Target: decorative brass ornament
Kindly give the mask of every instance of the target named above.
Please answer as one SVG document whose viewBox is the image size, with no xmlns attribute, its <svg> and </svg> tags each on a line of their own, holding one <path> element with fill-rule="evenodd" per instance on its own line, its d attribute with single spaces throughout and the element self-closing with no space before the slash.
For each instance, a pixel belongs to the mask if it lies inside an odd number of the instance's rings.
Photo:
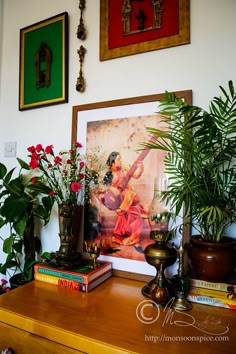
<svg viewBox="0 0 236 354">
<path fill-rule="evenodd" d="M 40 45 L 40 46 L 35 55 L 35 59 L 36 77 L 36 88 L 39 89 L 43 87 L 49 87 L 50 85 L 51 64 L 52 60 L 52 56 L 50 48 L 43 42 Z"/>
<path fill-rule="evenodd" d="M 83 40 L 87 39 L 86 38 L 86 30 L 84 25 L 83 16 L 83 12 L 85 8 L 85 0 L 80 0 L 79 4 L 80 14 L 80 20 L 79 24 L 77 28 L 77 35 L 78 39 Z"/>
<path fill-rule="evenodd" d="M 86 49 L 81 45 L 79 50 L 77 50 L 77 52 L 79 56 L 80 67 L 79 76 L 77 80 L 76 86 L 76 90 L 79 92 L 84 92 L 85 88 L 85 80 L 83 76 L 82 68 L 85 54 L 86 53 Z"/>
<path fill-rule="evenodd" d="M 123 3 L 121 13 L 122 11 L 123 33 L 125 35 L 129 35 L 135 33 L 137 33 L 154 29 L 158 29 L 161 28 L 162 24 L 162 15 L 163 9 L 162 5 L 164 1 L 165 0 L 152 0 L 152 5 L 153 9 L 152 14 L 153 19 L 153 23 L 152 27 L 149 27 L 145 28 L 145 21 L 147 16 L 146 15 L 144 11 L 140 6 L 138 13 L 139 14 L 133 14 L 136 16 L 132 17 L 137 20 L 137 29 L 132 31 L 131 30 L 131 17 L 133 10 L 133 9 L 131 4 L 132 0 L 124 0 Z"/>
</svg>

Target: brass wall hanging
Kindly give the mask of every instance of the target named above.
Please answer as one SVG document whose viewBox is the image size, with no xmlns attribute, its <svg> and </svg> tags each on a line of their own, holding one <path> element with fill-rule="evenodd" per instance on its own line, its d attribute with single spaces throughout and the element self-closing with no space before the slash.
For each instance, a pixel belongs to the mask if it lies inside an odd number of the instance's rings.
<svg viewBox="0 0 236 354">
<path fill-rule="evenodd" d="M 76 90 L 79 92 L 84 92 L 85 88 L 85 80 L 83 76 L 83 72 L 82 69 L 84 58 L 86 51 L 86 49 L 81 45 L 79 50 L 77 50 L 77 52 L 79 56 L 80 67 L 79 76 L 77 80 L 76 86 Z"/>
<path fill-rule="evenodd" d="M 50 48 L 44 43 L 42 42 L 40 46 L 35 55 L 35 59 L 36 77 L 36 88 L 39 89 L 43 87 L 48 87 L 50 86 L 51 76 L 51 68 L 52 56 Z"/>
<path fill-rule="evenodd" d="M 79 56 L 79 61 L 80 65 L 79 76 L 77 79 L 76 86 L 76 90 L 81 93 L 84 92 L 85 88 L 85 80 L 83 74 L 83 70 L 82 72 L 84 58 L 86 51 L 86 49 L 81 45 L 77 52 Z M 84 25 L 83 16 L 83 12 L 85 8 L 85 0 L 80 0 L 79 2 L 80 16 L 80 20 L 79 24 L 77 28 L 77 38 L 81 40 L 85 40 L 86 38 L 86 30 Z"/>
<path fill-rule="evenodd" d="M 123 0 L 122 11 L 123 33 L 123 35 L 129 35 L 134 33 L 138 33 L 143 31 L 147 31 L 151 29 L 154 29 L 161 28 L 162 22 L 162 16 L 163 8 L 162 3 L 163 5 L 164 0 L 153 0 L 152 3 L 153 10 L 152 15 L 153 19 L 153 23 L 152 27 L 147 27 L 146 29 L 145 22 L 147 17 L 145 11 L 140 7 L 137 14 L 134 17 L 137 23 L 137 25 L 136 30 L 131 31 L 131 17 L 133 10 L 131 2 L 133 2 L 130 0 Z"/>
<path fill-rule="evenodd" d="M 85 0 L 80 0 L 79 4 L 80 14 L 80 20 L 77 30 L 77 35 L 78 39 L 83 40 L 87 39 L 86 38 L 86 30 L 84 25 L 83 16 L 83 12 L 85 8 Z"/>
</svg>

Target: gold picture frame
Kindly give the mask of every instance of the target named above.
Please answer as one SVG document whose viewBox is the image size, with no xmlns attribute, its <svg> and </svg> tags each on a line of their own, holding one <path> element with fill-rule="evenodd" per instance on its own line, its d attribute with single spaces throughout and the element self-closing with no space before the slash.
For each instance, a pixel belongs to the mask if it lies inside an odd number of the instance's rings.
<svg viewBox="0 0 236 354">
<path fill-rule="evenodd" d="M 175 10 L 173 10 L 173 0 L 157 1 L 154 2 L 150 0 L 150 3 L 156 3 L 156 5 L 150 4 L 149 12 L 154 11 L 152 6 L 157 6 L 156 12 L 162 13 L 166 16 L 167 11 L 164 7 L 169 5 L 170 11 L 170 17 L 163 20 L 163 24 L 155 24 L 154 26 L 135 31 L 128 33 L 123 33 L 126 31 L 122 27 L 124 24 L 124 17 L 128 15 L 123 13 L 128 10 L 123 10 L 124 6 L 131 8 L 135 3 L 134 1 L 131 7 L 131 1 L 113 0 L 100 0 L 100 61 L 146 52 L 156 50 L 177 46 L 190 43 L 190 0 L 175 0 Z M 168 31 L 168 26 L 170 26 L 174 19 L 176 24 L 176 29 L 173 33 Z M 120 36 L 120 40 L 112 47 L 109 42 L 116 36 Z M 136 35 L 136 41 L 129 44 L 126 38 L 130 37 L 134 38 Z M 134 17 L 139 19 L 139 14 Z M 115 16 L 113 21 L 110 16 Z M 161 7 L 161 11 L 157 9 Z M 163 34 L 161 31 L 163 26 Z M 148 37 L 147 33 L 151 33 Z M 158 17 L 155 15 L 151 17 Z M 161 28 L 155 28 L 159 26 Z"/>
</svg>

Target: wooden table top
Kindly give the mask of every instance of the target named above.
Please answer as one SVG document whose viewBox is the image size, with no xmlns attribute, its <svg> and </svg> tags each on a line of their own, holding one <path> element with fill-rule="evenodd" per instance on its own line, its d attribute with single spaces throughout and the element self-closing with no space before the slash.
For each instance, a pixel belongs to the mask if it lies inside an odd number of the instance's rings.
<svg viewBox="0 0 236 354">
<path fill-rule="evenodd" d="M 161 309 L 152 305 L 149 299 L 144 297 L 141 293 L 141 289 L 145 283 L 133 280 L 116 277 L 112 277 L 88 293 L 79 292 L 36 281 L 27 284 L 6 294 L 0 296 L 0 321 L 4 322 L 43 337 L 81 351 L 98 354 L 123 353 L 189 353 L 196 354 L 200 351 L 205 354 L 214 352 L 223 353 L 235 353 L 236 341 L 234 334 L 236 323 L 236 311 L 205 305 L 193 304 L 193 310 L 186 312 L 178 312 L 168 308 Z"/>
</svg>

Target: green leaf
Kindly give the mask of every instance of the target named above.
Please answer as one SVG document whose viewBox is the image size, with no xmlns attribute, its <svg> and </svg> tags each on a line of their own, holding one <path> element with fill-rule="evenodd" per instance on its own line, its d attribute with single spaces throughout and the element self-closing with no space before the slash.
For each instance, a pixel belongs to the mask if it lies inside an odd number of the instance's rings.
<svg viewBox="0 0 236 354">
<path fill-rule="evenodd" d="M 23 274 L 24 280 L 29 281 L 30 281 L 34 278 L 33 277 L 34 266 L 36 262 L 35 259 L 27 259 L 24 264 Z"/>
<path fill-rule="evenodd" d="M 16 232 L 20 237 L 23 237 L 26 227 L 28 218 L 28 213 L 25 213 L 23 217 L 21 219 L 14 223 L 14 225 L 13 225 Z"/>
<path fill-rule="evenodd" d="M 10 253 L 12 250 L 12 244 L 13 246 L 14 239 L 13 235 L 11 235 L 5 239 L 3 243 L 3 252 L 7 254 L 11 254 Z"/>
<path fill-rule="evenodd" d="M 48 252 L 44 252 L 41 256 L 42 259 L 49 260 L 50 258 L 50 253 Z"/>
<path fill-rule="evenodd" d="M 9 222 L 7 220 L 2 218 L 1 216 L 0 219 L 0 228 L 1 228 L 6 224 Z"/>
<path fill-rule="evenodd" d="M 18 253 L 22 254 L 23 252 L 23 248 L 24 244 L 23 243 L 23 239 L 19 239 L 16 243 L 15 241 L 12 248 Z"/>
<path fill-rule="evenodd" d="M 19 163 L 22 169 L 29 170 L 30 170 L 29 164 L 26 163 L 26 162 L 19 158 L 17 158 L 17 160 Z"/>
<path fill-rule="evenodd" d="M 30 204 L 30 199 L 26 196 L 21 196 L 21 197 L 14 195 L 10 195 L 4 202 L 4 203 L 1 209 L 1 214 L 10 221 L 13 221 L 23 216 Z"/>
<path fill-rule="evenodd" d="M 1 163 L 0 164 L 0 179 L 3 179 L 7 172 L 7 169 L 5 165 Z"/>
</svg>

